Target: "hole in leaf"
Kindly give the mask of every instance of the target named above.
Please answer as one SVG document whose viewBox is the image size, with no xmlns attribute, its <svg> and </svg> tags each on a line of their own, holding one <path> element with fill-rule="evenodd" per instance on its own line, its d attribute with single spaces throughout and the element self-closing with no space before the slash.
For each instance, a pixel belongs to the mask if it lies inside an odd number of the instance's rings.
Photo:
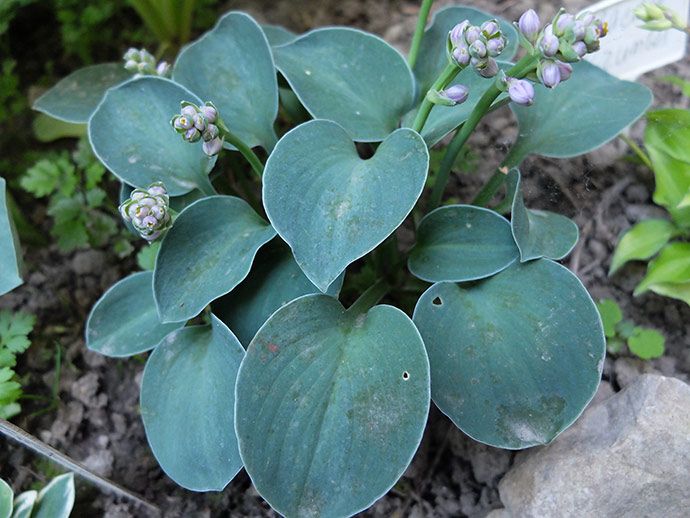
<svg viewBox="0 0 690 518">
<path fill-rule="evenodd" d="M 369 159 L 373 157 L 375 152 L 373 146 L 369 143 L 361 143 L 356 143 L 356 147 L 359 157 L 363 160 Z"/>
<path fill-rule="evenodd" d="M 410 376 L 408 372 L 406 371 L 405 370 L 402 374 L 402 379 L 406 381 L 409 380 Z"/>
<path fill-rule="evenodd" d="M 432 300 L 432 304 L 439 306 L 441 306 L 443 303 L 440 297 L 436 297 Z"/>
</svg>

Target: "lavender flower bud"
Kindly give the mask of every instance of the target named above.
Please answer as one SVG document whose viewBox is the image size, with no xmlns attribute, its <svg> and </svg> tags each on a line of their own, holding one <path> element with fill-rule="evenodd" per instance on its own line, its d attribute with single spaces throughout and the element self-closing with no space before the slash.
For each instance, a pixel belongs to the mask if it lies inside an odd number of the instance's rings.
<svg viewBox="0 0 690 518">
<path fill-rule="evenodd" d="M 217 111 L 214 107 L 207 104 L 199 108 L 199 112 L 204 116 L 209 123 L 215 123 L 217 115 Z"/>
<path fill-rule="evenodd" d="M 201 134 L 197 128 L 193 127 L 192 127 L 184 133 L 183 138 L 187 141 L 191 143 L 194 143 L 199 141 L 201 137 Z"/>
<path fill-rule="evenodd" d="M 472 57 L 482 59 L 488 57 L 488 51 L 486 45 L 483 41 L 479 40 L 475 40 L 469 47 L 469 52 Z"/>
<path fill-rule="evenodd" d="M 467 100 L 469 93 L 469 89 L 464 85 L 453 85 L 448 88 L 442 92 L 442 96 L 443 95 L 455 103 L 458 104 L 465 102 Z"/>
<path fill-rule="evenodd" d="M 497 63 L 493 58 L 489 58 L 486 62 L 485 66 L 479 71 L 479 75 L 485 78 L 490 78 L 496 76 L 499 70 Z"/>
<path fill-rule="evenodd" d="M 124 53 L 123 58 L 127 61 L 133 61 L 137 62 L 141 60 L 141 57 L 138 49 L 131 47 Z"/>
<path fill-rule="evenodd" d="M 586 26 L 592 25 L 595 20 L 595 18 L 594 14 L 588 11 L 581 14 L 577 17 L 577 19 L 582 21 L 582 23 Z"/>
<path fill-rule="evenodd" d="M 511 78 L 507 78 L 508 82 L 508 93 L 512 101 L 519 105 L 526 106 L 530 106 L 534 101 L 534 89 L 531 83 L 525 80 Z"/>
<path fill-rule="evenodd" d="M 501 35 L 499 26 L 496 20 L 490 20 L 483 23 L 480 28 L 482 34 L 486 39 L 490 39 L 495 38 Z"/>
<path fill-rule="evenodd" d="M 156 182 L 153 184 L 151 184 L 147 190 L 148 193 L 153 196 L 165 196 L 167 201 L 167 190 L 162 182 Z"/>
<path fill-rule="evenodd" d="M 162 61 L 157 65 L 156 70 L 156 75 L 160 76 L 161 77 L 165 77 L 168 73 L 170 69 L 170 64 L 164 61 Z"/>
<path fill-rule="evenodd" d="M 217 137 L 212 140 L 207 142 L 204 142 L 202 146 L 204 152 L 209 156 L 213 156 L 218 154 L 222 150 L 223 144 L 223 140 Z"/>
<path fill-rule="evenodd" d="M 127 60 L 125 63 L 124 68 L 130 72 L 134 72 L 138 71 L 138 62 L 133 60 Z"/>
<path fill-rule="evenodd" d="M 468 47 L 463 42 L 463 46 L 459 46 L 454 50 L 452 54 L 453 58 L 458 66 L 463 67 L 467 66 L 469 63 L 471 58 Z"/>
<path fill-rule="evenodd" d="M 518 22 L 518 27 L 520 31 L 530 43 L 535 44 L 538 37 L 541 23 L 538 14 L 532 9 L 530 9 L 522 14 Z"/>
<path fill-rule="evenodd" d="M 208 124 L 206 130 L 202 132 L 202 137 L 205 142 L 208 142 L 213 139 L 219 136 L 219 130 L 217 126 L 212 124 Z"/>
<path fill-rule="evenodd" d="M 570 42 L 582 41 L 584 39 L 587 26 L 580 20 L 576 20 L 568 25 L 564 33 L 566 40 Z"/>
<path fill-rule="evenodd" d="M 489 56 L 493 57 L 497 56 L 504 50 L 505 44 L 504 38 L 496 38 L 489 40 L 486 44 L 486 46 Z"/>
<path fill-rule="evenodd" d="M 555 35 L 550 33 L 545 30 L 537 45 L 540 54 L 545 57 L 552 57 L 558 52 L 559 48 L 559 39 Z"/>
<path fill-rule="evenodd" d="M 467 20 L 464 21 L 454 26 L 449 33 L 449 38 L 452 48 L 454 49 L 465 43 L 464 42 L 463 36 L 465 29 L 469 26 L 470 22 Z"/>
<path fill-rule="evenodd" d="M 148 190 L 139 189 L 135 189 L 129 199 L 124 202 L 120 205 L 119 209 L 122 216 L 126 221 L 131 221 L 133 225 L 140 235 L 150 241 L 152 241 L 158 237 L 171 226 L 171 219 L 168 212 L 169 202 L 166 190 L 161 182 L 156 182 L 149 187 Z"/>
<path fill-rule="evenodd" d="M 201 132 L 202 132 L 206 129 L 207 125 L 207 123 L 206 119 L 201 113 L 197 113 L 193 118 L 194 126 Z"/>
<path fill-rule="evenodd" d="M 559 69 L 560 77 L 561 82 L 565 81 L 570 78 L 573 70 L 572 66 L 570 64 L 559 61 L 555 61 L 555 62 Z"/>
<path fill-rule="evenodd" d="M 551 60 L 541 60 L 537 69 L 537 74 L 539 81 L 547 87 L 554 88 L 560 83 L 561 79 L 560 70 L 555 61 Z"/>
<path fill-rule="evenodd" d="M 181 114 L 191 120 L 193 120 L 194 116 L 197 115 L 198 111 L 195 105 L 188 104 L 184 105 L 181 109 Z"/>
<path fill-rule="evenodd" d="M 573 50 L 575 51 L 579 58 L 582 58 L 587 52 L 587 48 L 586 44 L 582 41 L 576 41 L 572 46 Z"/>
<path fill-rule="evenodd" d="M 192 127 L 192 122 L 186 117 L 178 114 L 173 118 L 171 122 L 174 129 L 179 133 L 184 133 Z"/>
<path fill-rule="evenodd" d="M 464 36 L 465 42 L 469 45 L 480 39 L 481 35 L 481 31 L 479 27 L 475 26 L 469 26 L 465 31 Z"/>
<path fill-rule="evenodd" d="M 553 27 L 553 33 L 558 36 L 563 35 L 566 29 L 570 24 L 573 20 L 573 16 L 564 12 L 564 10 L 561 10 L 554 20 Z"/>
</svg>

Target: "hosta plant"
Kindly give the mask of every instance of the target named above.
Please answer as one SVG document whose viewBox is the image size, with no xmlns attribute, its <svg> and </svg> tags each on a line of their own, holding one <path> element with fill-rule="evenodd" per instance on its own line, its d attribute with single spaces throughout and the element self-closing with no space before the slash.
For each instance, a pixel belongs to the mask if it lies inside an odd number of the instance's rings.
<svg viewBox="0 0 690 518">
<path fill-rule="evenodd" d="M 195 491 L 222 490 L 243 466 L 260 494 L 284 516 L 350 516 L 369 506 L 395 484 L 412 459 L 424 431 L 431 400 L 464 432 L 487 445 L 515 449 L 549 443 L 578 417 L 598 387 L 606 345 L 597 308 L 578 279 L 558 262 L 577 242 L 577 226 L 564 216 L 525 207 L 518 164 L 531 153 L 568 158 L 602 145 L 639 117 L 651 101 L 646 87 L 618 80 L 582 59 L 606 33 L 606 24 L 588 13 L 575 17 L 562 11 L 544 26 L 532 10 L 513 24 L 468 7 L 449 7 L 438 12 L 426 30 L 427 0 L 407 59 L 377 36 L 349 28 L 320 28 L 298 36 L 278 27 L 263 27 L 241 12 L 226 13 L 212 30 L 183 49 L 171 67 L 171 80 L 151 74 L 125 80 L 115 63 L 77 70 L 38 100 L 36 108 L 55 117 L 88 124 L 88 135 L 96 157 L 123 182 L 122 214 L 146 240 L 162 240 L 153 271 L 132 274 L 109 289 L 95 305 L 85 327 L 88 348 L 116 358 L 150 351 L 142 382 L 141 411 L 149 443 L 163 470 L 180 485 Z M 473 203 L 440 206 L 453 163 L 481 118 L 509 103 L 520 125 L 519 137 Z M 425 195 L 430 147 L 451 140 L 429 195 Z M 486 207 L 504 182 L 510 219 Z M 229 188 L 251 182 L 261 183 L 261 201 L 249 187 L 246 202 Z M 355 301 L 338 299 L 341 285 L 350 293 L 371 280 Z M 397 244 L 400 226 L 415 239 L 413 246 Z M 412 295 L 417 303 L 407 313 L 395 306 Z M 525 50 L 520 60 L 511 64 L 520 44 Z"/>
</svg>

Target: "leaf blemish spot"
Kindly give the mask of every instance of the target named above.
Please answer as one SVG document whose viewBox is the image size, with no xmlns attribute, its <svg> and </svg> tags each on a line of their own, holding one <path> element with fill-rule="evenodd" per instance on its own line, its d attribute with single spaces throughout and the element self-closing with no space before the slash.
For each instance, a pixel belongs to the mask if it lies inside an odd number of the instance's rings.
<svg viewBox="0 0 690 518">
<path fill-rule="evenodd" d="M 402 379 L 406 381 L 409 380 L 410 376 L 408 372 L 407 371 L 403 371 L 402 375 Z"/>
<path fill-rule="evenodd" d="M 437 306 L 441 306 L 443 303 L 440 297 L 436 297 L 432 300 L 432 304 Z"/>
</svg>

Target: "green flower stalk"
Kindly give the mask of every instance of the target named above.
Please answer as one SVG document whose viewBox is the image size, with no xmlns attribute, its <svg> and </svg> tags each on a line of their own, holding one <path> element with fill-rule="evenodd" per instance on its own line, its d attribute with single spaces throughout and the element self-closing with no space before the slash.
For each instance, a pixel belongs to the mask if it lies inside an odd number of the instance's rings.
<svg viewBox="0 0 690 518">
<path fill-rule="evenodd" d="M 163 182 L 155 182 L 146 189 L 136 189 L 131 193 L 130 198 L 119 206 L 120 213 L 124 220 L 130 222 L 143 238 L 150 242 L 154 241 L 173 225 L 169 210 L 169 198 Z"/>
</svg>

